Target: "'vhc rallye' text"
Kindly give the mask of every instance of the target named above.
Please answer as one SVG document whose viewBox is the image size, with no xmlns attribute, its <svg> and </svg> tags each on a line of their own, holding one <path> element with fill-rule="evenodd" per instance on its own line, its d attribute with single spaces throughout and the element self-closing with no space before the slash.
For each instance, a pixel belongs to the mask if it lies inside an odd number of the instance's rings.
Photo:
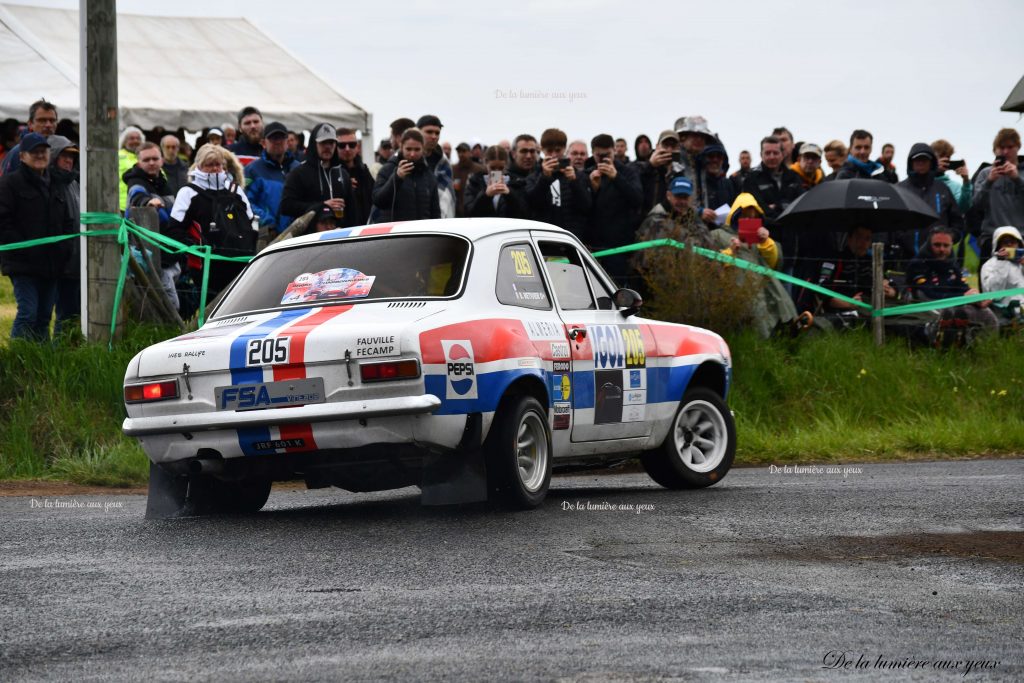
<svg viewBox="0 0 1024 683">
<path fill-rule="evenodd" d="M 262 251 L 233 283 L 207 323 L 197 331 L 147 348 L 132 360 L 125 375 L 126 433 L 139 439 L 151 462 L 148 517 L 261 509 L 274 480 L 303 479 L 309 487 L 337 486 L 354 492 L 420 486 L 424 504 L 471 502 L 491 497 L 518 507 L 537 507 L 545 497 L 553 469 L 606 465 L 639 454 L 646 470 L 659 484 L 671 488 L 704 487 L 719 481 L 732 466 L 736 430 L 726 402 L 732 363 L 726 342 L 707 330 L 639 318 L 640 295 L 616 287 L 576 238 L 564 230 L 540 223 L 492 218 L 414 222 L 337 230 L 289 240 Z"/>
</svg>

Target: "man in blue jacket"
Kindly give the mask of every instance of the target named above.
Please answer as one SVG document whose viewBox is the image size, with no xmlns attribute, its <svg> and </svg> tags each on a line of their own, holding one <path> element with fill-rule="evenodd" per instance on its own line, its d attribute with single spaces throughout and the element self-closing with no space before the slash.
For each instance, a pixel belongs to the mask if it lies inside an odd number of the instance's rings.
<svg viewBox="0 0 1024 683">
<path fill-rule="evenodd" d="M 281 215 L 279 208 L 287 174 L 300 163 L 287 151 L 288 129 L 282 124 L 275 121 L 267 125 L 264 132 L 263 150 L 259 158 L 245 167 L 246 192 L 253 210 L 260 218 L 260 224 L 279 234 L 286 229 L 294 217 Z"/>
</svg>

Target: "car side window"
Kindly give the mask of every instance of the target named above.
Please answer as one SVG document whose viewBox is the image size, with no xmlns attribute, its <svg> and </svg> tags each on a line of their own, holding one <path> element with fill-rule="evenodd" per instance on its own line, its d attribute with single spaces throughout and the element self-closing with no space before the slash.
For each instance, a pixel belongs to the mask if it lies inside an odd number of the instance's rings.
<svg viewBox="0 0 1024 683">
<path fill-rule="evenodd" d="M 598 308 L 602 310 L 615 310 L 614 299 L 614 293 L 609 291 L 603 280 L 599 276 L 591 263 L 587 261 L 586 265 L 590 278 L 593 289 L 596 295 Z"/>
<path fill-rule="evenodd" d="M 590 287 L 586 273 L 586 267 L 577 249 L 570 244 L 555 242 L 541 242 L 540 246 L 546 269 L 554 291 L 555 297 L 562 310 L 596 310 L 597 306 Z"/>
<path fill-rule="evenodd" d="M 533 251 L 529 244 L 522 243 L 504 246 L 500 252 L 495 291 L 498 301 L 502 304 L 540 310 L 551 310 L 551 304 Z"/>
</svg>

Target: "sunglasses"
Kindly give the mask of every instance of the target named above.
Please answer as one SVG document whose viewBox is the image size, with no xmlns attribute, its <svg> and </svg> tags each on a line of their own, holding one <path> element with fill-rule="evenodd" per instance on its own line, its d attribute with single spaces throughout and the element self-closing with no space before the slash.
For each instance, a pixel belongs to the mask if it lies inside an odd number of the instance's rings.
<svg viewBox="0 0 1024 683">
<path fill-rule="evenodd" d="M 356 149 L 359 143 L 355 141 L 349 142 L 338 142 L 338 147 L 341 148 Z"/>
</svg>

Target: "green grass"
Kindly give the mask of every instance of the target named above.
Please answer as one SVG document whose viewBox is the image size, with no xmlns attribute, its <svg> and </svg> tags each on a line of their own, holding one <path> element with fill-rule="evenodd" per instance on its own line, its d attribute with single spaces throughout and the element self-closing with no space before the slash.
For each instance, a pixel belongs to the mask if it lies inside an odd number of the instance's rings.
<svg viewBox="0 0 1024 683">
<path fill-rule="evenodd" d="M 67 339 L 51 346 L 15 340 L 0 344 L 0 479 L 60 479 L 82 484 L 125 486 L 144 484 L 148 476 L 148 464 L 137 442 L 122 435 L 119 426 L 125 416 L 121 389 L 125 368 L 138 349 L 171 335 L 152 328 L 136 328 L 110 352 L 105 346 L 68 343 Z"/>
<path fill-rule="evenodd" d="M 0 343 L 9 338 L 10 333 L 16 311 L 16 307 L 13 292 L 13 287 L 10 279 L 6 277 L 0 277 Z"/>
<path fill-rule="evenodd" d="M 968 457 L 1024 453 L 1024 374 L 1019 371 L 1024 343 L 1020 338 L 985 338 L 970 349 L 945 352 L 924 349 L 910 350 L 897 339 L 881 350 L 874 347 L 867 333 L 852 333 L 791 340 L 763 340 L 747 335 L 730 340 L 734 363 L 734 381 L 730 401 L 738 423 L 738 464 L 845 462 L 928 457 Z M 132 486 L 146 483 L 148 462 L 136 442 L 121 435 L 120 426 L 125 415 L 121 393 L 124 369 L 138 349 L 174 333 L 156 329 L 136 327 L 111 352 L 104 346 L 78 344 L 65 340 L 53 346 L 0 341 L 0 479 L 54 479 L 89 485 Z"/>
<path fill-rule="evenodd" d="M 820 336 L 795 342 L 741 337 L 733 341 L 734 389 L 730 402 L 736 416 L 738 431 L 738 461 L 752 463 L 787 461 L 871 460 L 930 455 L 964 456 L 1024 452 L 1024 374 L 1017 370 L 1024 344 L 1019 337 L 981 339 L 971 349 L 948 352 L 909 348 L 897 339 L 878 350 L 867 333 Z"/>
</svg>

